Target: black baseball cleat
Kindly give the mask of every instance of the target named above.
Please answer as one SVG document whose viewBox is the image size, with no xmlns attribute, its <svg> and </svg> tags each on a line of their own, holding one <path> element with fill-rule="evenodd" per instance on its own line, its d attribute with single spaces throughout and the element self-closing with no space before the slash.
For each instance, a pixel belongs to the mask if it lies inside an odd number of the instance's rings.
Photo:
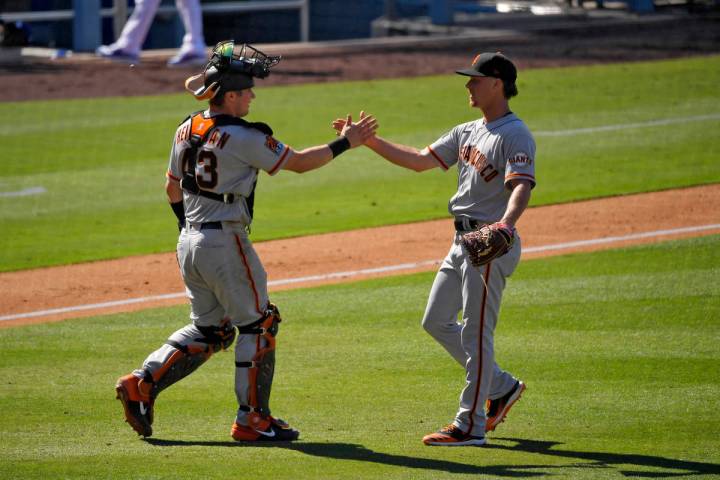
<svg viewBox="0 0 720 480">
<path fill-rule="evenodd" d="M 234 423 L 231 430 L 231 434 L 234 440 L 242 442 L 287 442 L 299 439 L 299 432 L 291 428 L 287 423 L 281 420 L 270 417 L 256 427 L 246 426 Z"/>
<path fill-rule="evenodd" d="M 488 401 L 486 417 L 487 415 L 485 430 L 486 432 L 493 431 L 499 424 L 503 422 L 514 403 L 518 401 L 526 388 L 525 384 L 522 381 L 518 380 L 510 391 L 505 395 L 498 399 Z"/>
<path fill-rule="evenodd" d="M 139 391 L 138 386 L 139 379 L 133 375 L 129 374 L 118 379 L 116 386 L 117 399 L 121 400 L 124 410 L 126 422 L 140 435 L 149 438 L 152 434 L 153 408 L 154 401 L 151 399 L 143 399 Z"/>
</svg>

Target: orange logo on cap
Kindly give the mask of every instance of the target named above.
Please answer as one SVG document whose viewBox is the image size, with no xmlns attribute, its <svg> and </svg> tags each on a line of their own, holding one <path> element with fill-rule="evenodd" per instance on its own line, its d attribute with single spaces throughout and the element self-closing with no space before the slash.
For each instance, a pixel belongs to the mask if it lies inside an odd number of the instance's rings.
<svg viewBox="0 0 720 480">
<path fill-rule="evenodd" d="M 482 54 L 477 54 L 479 55 L 476 55 L 471 63 L 471 65 L 472 65 L 477 62 L 481 55 Z"/>
</svg>

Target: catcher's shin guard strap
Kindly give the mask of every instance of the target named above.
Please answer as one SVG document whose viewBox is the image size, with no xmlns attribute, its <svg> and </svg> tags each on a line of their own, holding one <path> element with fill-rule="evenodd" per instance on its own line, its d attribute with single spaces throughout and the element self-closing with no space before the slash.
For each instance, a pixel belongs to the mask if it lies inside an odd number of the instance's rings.
<svg viewBox="0 0 720 480">
<path fill-rule="evenodd" d="M 245 326 L 236 327 L 239 334 L 245 334 L 260 335 L 264 336 L 268 334 L 272 337 L 276 336 L 279 329 L 279 324 L 282 320 L 280 316 L 278 308 L 270 302 L 264 316 L 255 322 Z"/>
</svg>

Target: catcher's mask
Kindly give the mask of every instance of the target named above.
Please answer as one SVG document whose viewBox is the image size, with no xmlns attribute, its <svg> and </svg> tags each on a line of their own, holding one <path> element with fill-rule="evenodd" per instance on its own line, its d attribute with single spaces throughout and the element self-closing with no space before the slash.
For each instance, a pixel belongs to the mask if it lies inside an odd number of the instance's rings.
<svg viewBox="0 0 720 480">
<path fill-rule="evenodd" d="M 229 91 L 243 90 L 254 86 L 254 78 L 266 78 L 270 73 L 270 68 L 279 63 L 281 56 L 269 56 L 247 44 L 236 44 L 232 39 L 218 43 L 213 50 L 211 57 L 203 72 L 188 78 L 185 82 L 185 88 L 198 100 L 208 100 Z M 201 78 L 203 79 L 203 86 L 193 89 L 190 84 Z"/>
</svg>

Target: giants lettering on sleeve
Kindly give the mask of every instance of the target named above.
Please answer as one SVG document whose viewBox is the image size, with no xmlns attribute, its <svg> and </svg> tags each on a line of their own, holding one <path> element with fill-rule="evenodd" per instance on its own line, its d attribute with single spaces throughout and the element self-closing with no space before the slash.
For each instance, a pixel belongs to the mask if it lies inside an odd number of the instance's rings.
<svg viewBox="0 0 720 480">
<path fill-rule="evenodd" d="M 533 161 L 525 152 L 519 152 L 507 160 L 512 165 L 520 166 L 525 165 L 529 166 L 532 165 Z"/>
<path fill-rule="evenodd" d="M 494 166 L 489 163 L 485 155 L 474 146 L 465 145 L 461 150 L 460 155 L 461 161 L 473 167 L 486 182 L 489 182 L 493 179 L 498 176 L 499 173 Z"/>
</svg>

